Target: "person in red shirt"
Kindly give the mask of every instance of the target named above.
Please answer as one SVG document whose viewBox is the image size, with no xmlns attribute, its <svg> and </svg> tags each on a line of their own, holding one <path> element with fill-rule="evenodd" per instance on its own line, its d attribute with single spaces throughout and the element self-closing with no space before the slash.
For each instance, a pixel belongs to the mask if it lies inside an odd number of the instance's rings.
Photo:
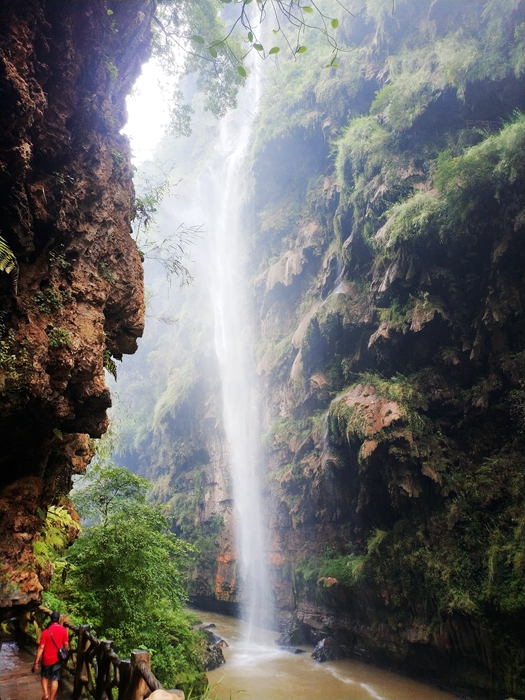
<svg viewBox="0 0 525 700">
<path fill-rule="evenodd" d="M 63 647 L 67 649 L 69 644 L 68 635 L 66 628 L 59 624 L 60 614 L 58 611 L 53 611 L 51 615 L 51 624 L 43 631 L 33 667 L 33 673 L 38 667 L 38 663 L 42 658 L 41 675 L 41 680 L 43 695 L 41 700 L 54 700 L 58 687 L 62 665 L 58 658 L 58 648 Z"/>
</svg>

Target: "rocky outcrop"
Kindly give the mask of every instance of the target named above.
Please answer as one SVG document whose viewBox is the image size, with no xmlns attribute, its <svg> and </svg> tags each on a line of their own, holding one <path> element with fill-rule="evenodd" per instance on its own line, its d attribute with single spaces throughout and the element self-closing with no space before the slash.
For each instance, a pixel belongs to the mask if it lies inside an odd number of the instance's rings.
<svg viewBox="0 0 525 700">
<path fill-rule="evenodd" d="M 389 15 L 360 5 L 343 30 L 358 46 L 352 67 L 315 81 L 296 66 L 278 80 L 261 111 L 254 149 L 255 195 L 259 228 L 255 235 L 254 296 L 262 358 L 258 367 L 264 401 L 267 476 L 272 549 L 269 555 L 281 625 L 302 631 L 300 641 L 335 643 L 345 650 L 447 680 L 470 691 L 484 688 L 525 698 L 523 669 L 524 570 L 518 555 L 523 543 L 523 449 L 524 286 L 523 167 L 512 168 L 524 145 L 523 98 L 515 76 L 521 74 L 510 47 L 523 5 L 493 14 L 484 3 L 452 7 L 440 1 L 408 5 Z M 502 72 L 473 73 L 460 57 L 462 41 L 473 48 L 479 36 L 486 51 L 490 43 Z M 313 158 L 272 167 L 270 154 L 292 151 L 300 142 L 313 153 L 334 153 L 321 165 Z M 304 100 L 287 101 L 285 84 L 302 80 Z M 448 71 L 456 59 L 464 72 L 462 94 Z M 304 230 L 324 232 L 315 245 L 305 250 Z M 497 50 L 489 37 L 507 37 Z M 419 65 L 417 81 L 409 66 Z M 336 126 L 344 127 L 333 141 Z"/>
<path fill-rule="evenodd" d="M 0 540 L 2 544 L 2 586 L 0 609 L 7 615 L 38 600 L 46 578 L 32 554 L 32 543 L 43 525 L 40 516 L 58 495 L 68 492 L 72 473 L 83 472 L 93 453 L 87 437 L 100 437 L 107 427 L 106 410 L 112 402 L 104 378 L 104 364 L 136 350 L 136 338 L 142 334 L 144 314 L 142 264 L 129 230 L 133 199 L 128 140 L 119 133 L 125 119 L 124 99 L 148 54 L 153 3 L 146 0 L 109 5 L 104 2 L 70 3 L 22 0 L 3 4 L 0 13 L 0 91 L 3 99 L 0 120 L 0 232 L 17 258 L 19 275 L 0 273 L 0 395 L 1 485 Z"/>
</svg>

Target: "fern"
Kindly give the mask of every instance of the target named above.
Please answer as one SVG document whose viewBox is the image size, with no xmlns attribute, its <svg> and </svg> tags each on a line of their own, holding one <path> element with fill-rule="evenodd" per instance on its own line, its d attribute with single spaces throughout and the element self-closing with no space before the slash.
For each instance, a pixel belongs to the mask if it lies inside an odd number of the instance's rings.
<svg viewBox="0 0 525 700">
<path fill-rule="evenodd" d="M 49 507 L 43 523 L 43 528 L 39 539 L 33 543 L 33 552 L 38 562 L 41 566 L 45 566 L 49 561 L 55 568 L 62 563 L 62 556 L 67 546 L 76 535 L 80 529 L 79 525 L 72 517 L 69 511 L 64 507 L 59 505 Z M 37 514 L 41 517 L 45 514 L 40 510 Z"/>
<path fill-rule="evenodd" d="M 117 368 L 109 350 L 106 349 L 103 354 L 103 367 L 113 376 L 116 381 L 117 379 Z"/>
<path fill-rule="evenodd" d="M 8 274 L 18 267 L 16 258 L 14 254 L 5 240 L 1 235 L 0 238 L 0 271 L 4 271 Z"/>
</svg>

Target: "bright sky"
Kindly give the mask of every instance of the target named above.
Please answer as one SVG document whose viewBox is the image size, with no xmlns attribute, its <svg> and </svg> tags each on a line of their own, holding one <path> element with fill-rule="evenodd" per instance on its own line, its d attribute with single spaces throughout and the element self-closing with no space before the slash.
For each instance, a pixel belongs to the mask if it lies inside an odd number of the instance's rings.
<svg viewBox="0 0 525 700">
<path fill-rule="evenodd" d="M 163 134 L 168 117 L 168 109 L 162 96 L 162 91 L 159 84 L 160 70 L 152 59 L 142 67 L 142 73 L 139 77 L 131 95 L 127 97 L 128 121 L 122 131 L 131 139 L 132 161 L 136 165 L 152 157 L 153 151 Z"/>
</svg>

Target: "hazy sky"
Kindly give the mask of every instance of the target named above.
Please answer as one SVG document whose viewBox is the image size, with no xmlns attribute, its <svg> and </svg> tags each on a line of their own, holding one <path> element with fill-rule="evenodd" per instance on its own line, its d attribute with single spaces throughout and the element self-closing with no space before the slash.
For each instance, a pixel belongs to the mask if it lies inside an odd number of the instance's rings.
<svg viewBox="0 0 525 700">
<path fill-rule="evenodd" d="M 161 72 L 153 60 L 143 66 L 142 73 L 138 79 L 131 95 L 127 97 L 128 122 L 122 131 L 130 137 L 134 165 L 151 158 L 154 149 L 163 134 L 168 114 L 168 109 L 163 99 L 159 79 Z"/>
</svg>

